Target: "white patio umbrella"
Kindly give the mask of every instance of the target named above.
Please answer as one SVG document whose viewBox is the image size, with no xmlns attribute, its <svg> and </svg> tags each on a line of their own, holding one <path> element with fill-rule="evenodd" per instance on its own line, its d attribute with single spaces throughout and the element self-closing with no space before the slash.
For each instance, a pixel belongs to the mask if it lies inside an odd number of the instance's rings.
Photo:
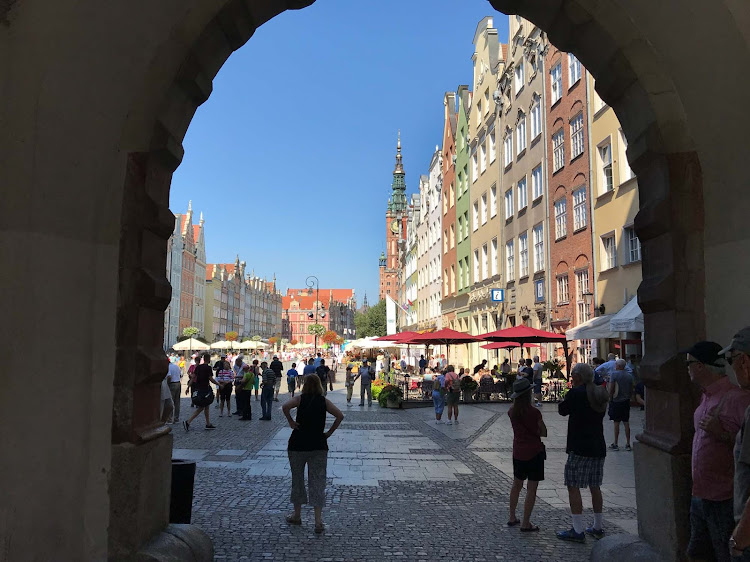
<svg viewBox="0 0 750 562">
<path fill-rule="evenodd" d="M 228 349 L 230 346 L 230 342 L 226 341 L 219 341 L 211 344 L 210 347 L 212 349 Z"/>
<path fill-rule="evenodd" d="M 260 342 L 256 342 L 251 340 L 247 340 L 238 344 L 238 349 L 246 350 L 250 350 L 257 349 L 258 347 L 258 343 Z"/>
<path fill-rule="evenodd" d="M 193 338 L 188 339 L 184 340 L 177 343 L 173 346 L 173 349 L 178 350 L 208 350 L 211 346 L 198 340 Z"/>
</svg>

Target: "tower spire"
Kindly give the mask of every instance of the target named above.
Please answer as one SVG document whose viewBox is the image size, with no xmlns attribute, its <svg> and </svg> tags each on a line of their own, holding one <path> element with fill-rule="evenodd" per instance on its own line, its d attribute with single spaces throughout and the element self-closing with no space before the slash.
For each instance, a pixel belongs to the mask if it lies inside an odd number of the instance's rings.
<svg viewBox="0 0 750 562">
<path fill-rule="evenodd" d="M 407 207 L 407 201 L 405 193 L 406 188 L 404 176 L 405 176 L 402 159 L 401 147 L 400 130 L 398 132 L 397 146 L 396 163 L 393 174 L 392 193 L 391 201 L 389 203 L 388 210 L 394 212 L 403 212 Z"/>
</svg>

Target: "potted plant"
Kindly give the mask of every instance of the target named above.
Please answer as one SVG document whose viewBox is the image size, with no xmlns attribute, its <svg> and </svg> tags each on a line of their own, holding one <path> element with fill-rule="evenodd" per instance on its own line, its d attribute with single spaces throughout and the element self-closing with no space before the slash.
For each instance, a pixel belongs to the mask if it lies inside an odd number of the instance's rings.
<svg viewBox="0 0 750 562">
<path fill-rule="evenodd" d="M 479 385 L 471 376 L 464 376 L 460 382 L 460 388 L 462 392 L 464 402 L 468 402 L 472 400 L 473 393 Z"/>
<path fill-rule="evenodd" d="M 395 385 L 388 384 L 383 386 L 378 396 L 378 401 L 381 407 L 394 408 L 399 408 L 401 405 L 403 394 L 402 389 Z"/>
</svg>

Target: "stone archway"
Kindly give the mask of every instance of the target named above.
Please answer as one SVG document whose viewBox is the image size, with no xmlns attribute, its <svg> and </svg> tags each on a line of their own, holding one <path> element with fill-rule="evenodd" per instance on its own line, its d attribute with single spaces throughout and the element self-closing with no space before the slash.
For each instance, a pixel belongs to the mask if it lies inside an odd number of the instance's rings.
<svg viewBox="0 0 750 562">
<path fill-rule="evenodd" d="M 7 312 L 5 341 L 32 340 L 42 322 L 66 320 L 63 344 L 75 360 L 70 376 L 39 397 L 39 407 L 51 412 L 58 403 L 75 405 L 66 426 L 50 427 L 10 404 L 3 416 L 2 442 L 21 456 L 0 466 L 0 478 L 18 483 L 0 510 L 0 531 L 11 557 L 43 528 L 52 539 L 33 547 L 42 559 L 62 550 L 79 559 L 128 556 L 160 531 L 166 523 L 171 436 L 157 421 L 158 384 L 166 367 L 161 352 L 162 313 L 171 293 L 164 277 L 165 243 L 174 225 L 167 201 L 171 176 L 182 157 L 181 143 L 196 108 L 210 96 L 212 79 L 233 51 L 242 46 L 259 26 L 282 11 L 307 7 L 313 0 L 198 0 L 151 3 L 138 8 L 86 0 L 21 0 L 0 5 L 0 50 L 10 55 L 2 77 L 3 107 L 2 165 L 7 206 L 1 241 L 6 270 L 17 273 L 0 300 Z M 721 276 L 722 266 L 748 246 L 741 219 L 750 214 L 750 199 L 742 189 L 744 132 L 750 128 L 750 118 L 743 104 L 750 77 L 716 70 L 750 68 L 750 9 L 737 3 L 691 0 L 678 6 L 623 7 L 613 0 L 490 0 L 495 9 L 524 16 L 543 28 L 557 47 L 575 53 L 596 78 L 600 96 L 615 109 L 629 142 L 628 158 L 639 178 L 641 209 L 635 224 L 644 249 L 644 281 L 638 294 L 649 334 L 644 369 L 651 405 L 637 457 L 640 500 L 651 508 L 639 510 L 641 535 L 668 555 L 685 539 L 692 399 L 682 380 L 675 350 L 698 338 L 726 339 L 744 318 L 725 304 L 747 300 L 750 290 Z M 25 456 L 30 439 L 44 446 L 45 462 L 54 463 L 62 477 L 48 478 L 39 462 Z M 709 105 L 698 83 L 707 81 L 722 94 L 722 103 Z M 29 497 L 57 497 L 59 505 L 45 510 Z M 731 220 L 723 220 L 722 197 L 732 197 Z M 23 392 L 22 382 L 10 380 L 6 390 L 12 397 Z M 736 260 L 737 275 L 750 273 L 748 262 Z M 26 432 L 22 437 L 8 429 L 20 420 Z M 51 269 L 65 274 L 50 282 L 45 274 Z M 20 372 L 24 361 L 14 358 L 10 367 Z"/>
</svg>

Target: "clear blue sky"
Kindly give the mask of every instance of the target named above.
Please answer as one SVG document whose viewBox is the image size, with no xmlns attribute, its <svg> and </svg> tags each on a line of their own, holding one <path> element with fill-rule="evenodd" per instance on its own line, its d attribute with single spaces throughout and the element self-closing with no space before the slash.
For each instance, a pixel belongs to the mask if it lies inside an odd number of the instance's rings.
<svg viewBox="0 0 750 562">
<path fill-rule="evenodd" d="M 378 257 L 384 248 L 386 207 L 394 168 L 397 130 L 401 131 L 408 194 L 417 191 L 419 174 L 425 174 L 435 146 L 442 143 L 444 93 L 472 81 L 472 40 L 479 20 L 492 14 L 501 42 L 507 42 L 507 16 L 494 11 L 487 0 L 318 0 L 310 8 L 283 13 L 260 27 L 246 45 L 233 55 L 217 75 L 210 99 L 198 110 L 184 140 L 185 158 L 173 177 L 170 205 L 173 212 L 185 212 L 189 199 L 197 216 L 202 210 L 206 223 L 206 246 L 208 263 L 234 262 L 236 254 L 261 276 L 276 277 L 281 288 L 304 286 L 306 276 L 316 274 L 322 287 L 354 288 L 360 305 L 365 291 L 372 305 L 378 300 Z"/>
</svg>

